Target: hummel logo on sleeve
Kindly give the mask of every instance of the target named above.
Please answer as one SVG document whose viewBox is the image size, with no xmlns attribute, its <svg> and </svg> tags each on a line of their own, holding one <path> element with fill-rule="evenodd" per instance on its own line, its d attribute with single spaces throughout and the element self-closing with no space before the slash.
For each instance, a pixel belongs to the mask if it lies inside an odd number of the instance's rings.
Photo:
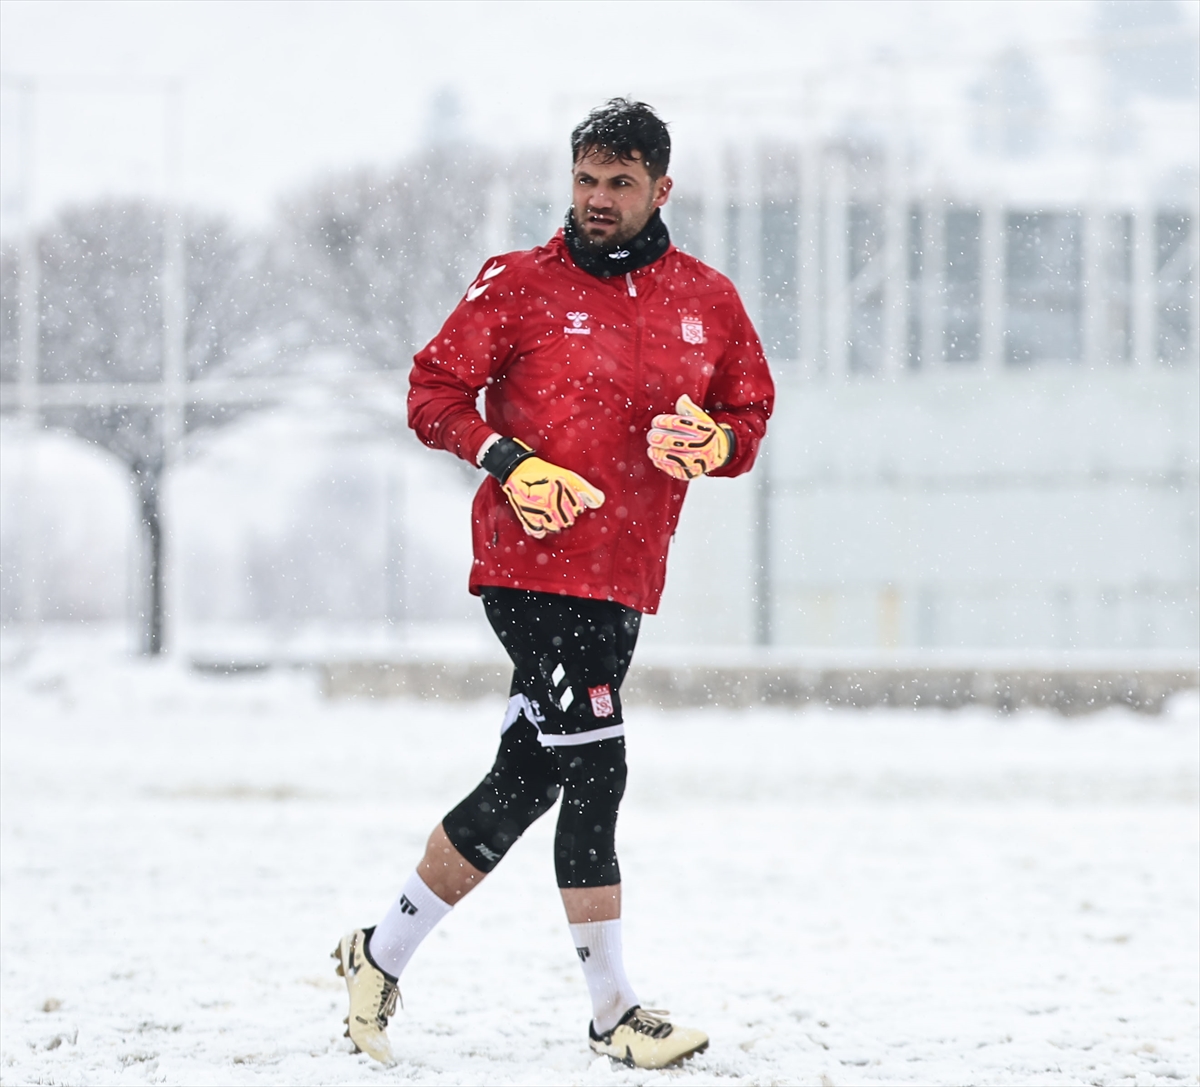
<svg viewBox="0 0 1200 1087">
<path fill-rule="evenodd" d="M 488 860 L 494 862 L 499 860 L 502 855 L 481 843 L 476 843 L 475 850 Z"/>
<path fill-rule="evenodd" d="M 408 915 L 415 915 L 418 911 L 418 909 L 407 896 L 402 894 L 399 901 L 401 913 Z"/>
</svg>

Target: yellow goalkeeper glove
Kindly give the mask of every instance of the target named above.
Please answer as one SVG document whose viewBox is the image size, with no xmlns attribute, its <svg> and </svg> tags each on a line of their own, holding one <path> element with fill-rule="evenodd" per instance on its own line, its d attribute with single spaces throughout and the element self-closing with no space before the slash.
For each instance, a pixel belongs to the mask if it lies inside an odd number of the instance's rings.
<svg viewBox="0 0 1200 1087">
<path fill-rule="evenodd" d="M 489 445 L 479 463 L 499 481 L 506 496 L 527 534 L 540 540 L 548 533 L 557 533 L 572 526 L 585 508 L 597 509 L 605 502 L 605 495 L 576 473 L 552 464 L 536 456 L 530 448 L 518 440 L 503 437 Z"/>
<path fill-rule="evenodd" d="M 734 448 L 733 432 L 728 426 L 718 424 L 685 393 L 677 401 L 675 414 L 663 414 L 655 417 L 648 435 L 648 456 L 658 469 L 677 479 L 688 480 L 722 467 L 731 459 Z"/>
</svg>

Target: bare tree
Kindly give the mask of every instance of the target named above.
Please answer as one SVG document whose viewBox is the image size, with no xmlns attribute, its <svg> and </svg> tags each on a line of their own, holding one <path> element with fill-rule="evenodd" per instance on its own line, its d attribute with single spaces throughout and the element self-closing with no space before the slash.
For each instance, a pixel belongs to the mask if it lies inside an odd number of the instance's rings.
<svg viewBox="0 0 1200 1087">
<path fill-rule="evenodd" d="M 431 148 L 388 172 L 362 171 L 330 180 L 293 198 L 283 206 L 273 256 L 277 283 L 287 282 L 292 312 L 304 315 L 314 343 L 346 345 L 382 369 L 406 369 L 413 351 L 434 334 L 486 254 L 481 247 L 487 185 L 495 165 L 467 147 Z"/>
<path fill-rule="evenodd" d="M 380 370 L 405 370 L 414 350 L 433 334 L 485 256 L 486 193 L 497 165 L 465 145 L 450 144 L 428 149 L 388 171 L 358 171 L 314 185 L 283 204 L 274 230 L 265 238 L 246 237 L 221 220 L 191 214 L 185 224 L 187 372 L 192 380 L 209 374 L 283 373 L 317 346 L 344 346 Z M 163 378 L 163 209 L 141 202 L 115 201 L 64 210 L 38 239 L 41 276 L 39 379 L 45 383 L 150 386 Z M 43 408 L 43 418 L 113 452 L 128 468 L 137 492 L 144 548 L 142 619 L 142 650 L 156 654 L 162 646 L 163 573 L 160 486 L 164 463 L 163 416 L 153 396 L 109 397 L 109 404 Z M 11 381 L 17 370 L 16 305 L 18 286 L 16 255 L 5 251 L 2 270 L 3 378 Z M 232 408 L 189 408 L 186 429 L 217 425 L 231 417 Z"/>
<path fill-rule="evenodd" d="M 116 202 L 66 210 L 38 239 L 42 272 L 40 380 L 46 383 L 147 383 L 160 381 L 163 370 L 163 210 L 138 202 Z M 270 332 L 275 313 L 270 278 L 263 275 L 263 247 L 218 220 L 192 216 L 185 225 L 186 281 L 186 355 L 189 377 L 196 378 L 243 353 L 253 352 Z M 140 605 L 143 651 L 154 655 L 162 649 L 163 570 L 160 487 L 164 461 L 162 407 L 136 402 L 106 406 L 59 407 L 45 410 L 44 418 L 110 450 L 128 467 L 137 492 L 144 549 L 143 577 L 144 597 Z M 222 422 L 227 412 L 189 412 L 188 428 Z"/>
</svg>

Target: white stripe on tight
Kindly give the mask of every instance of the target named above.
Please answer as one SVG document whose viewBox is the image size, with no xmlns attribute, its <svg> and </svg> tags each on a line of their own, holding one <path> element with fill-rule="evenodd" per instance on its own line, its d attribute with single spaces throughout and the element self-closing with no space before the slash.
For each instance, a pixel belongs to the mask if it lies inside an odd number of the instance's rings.
<svg viewBox="0 0 1200 1087">
<path fill-rule="evenodd" d="M 548 734 L 539 730 L 539 742 L 544 746 L 574 746 L 625 735 L 624 724 L 618 724 L 581 733 L 566 735 L 560 735 Z"/>
</svg>

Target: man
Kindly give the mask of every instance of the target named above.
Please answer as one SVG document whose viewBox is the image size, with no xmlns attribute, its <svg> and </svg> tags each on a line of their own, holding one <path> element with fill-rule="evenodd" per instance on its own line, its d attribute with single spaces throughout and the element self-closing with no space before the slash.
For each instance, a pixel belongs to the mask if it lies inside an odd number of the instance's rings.
<svg viewBox="0 0 1200 1087">
<path fill-rule="evenodd" d="M 591 1049 L 645 1069 L 667 1066 L 707 1047 L 707 1036 L 642 1008 L 624 971 L 621 934 L 621 888 L 614 829 L 627 775 L 620 689 L 634 651 L 641 615 L 656 611 L 664 582 L 667 551 L 690 479 L 702 474 L 734 476 L 751 468 L 773 404 L 773 387 L 759 341 L 730 280 L 673 247 L 658 210 L 668 201 L 670 139 L 665 125 L 647 105 L 616 98 L 590 114 L 572 133 L 573 197 L 565 225 L 546 246 L 490 258 L 438 335 L 416 357 L 410 380 L 409 423 L 426 444 L 450 451 L 489 472 L 473 505 L 474 564 L 469 583 L 515 666 L 496 762 L 480 784 L 432 831 L 424 856 L 382 922 L 345 935 L 333 954 L 349 988 L 348 1034 L 357 1047 L 382 1062 L 393 1059 L 385 1027 L 395 1008 L 398 979 L 419 943 L 497 864 L 520 835 L 562 795 L 554 848 L 558 885 L 593 1006 Z M 486 421 L 475 410 L 479 390 L 485 389 Z"/>
</svg>

